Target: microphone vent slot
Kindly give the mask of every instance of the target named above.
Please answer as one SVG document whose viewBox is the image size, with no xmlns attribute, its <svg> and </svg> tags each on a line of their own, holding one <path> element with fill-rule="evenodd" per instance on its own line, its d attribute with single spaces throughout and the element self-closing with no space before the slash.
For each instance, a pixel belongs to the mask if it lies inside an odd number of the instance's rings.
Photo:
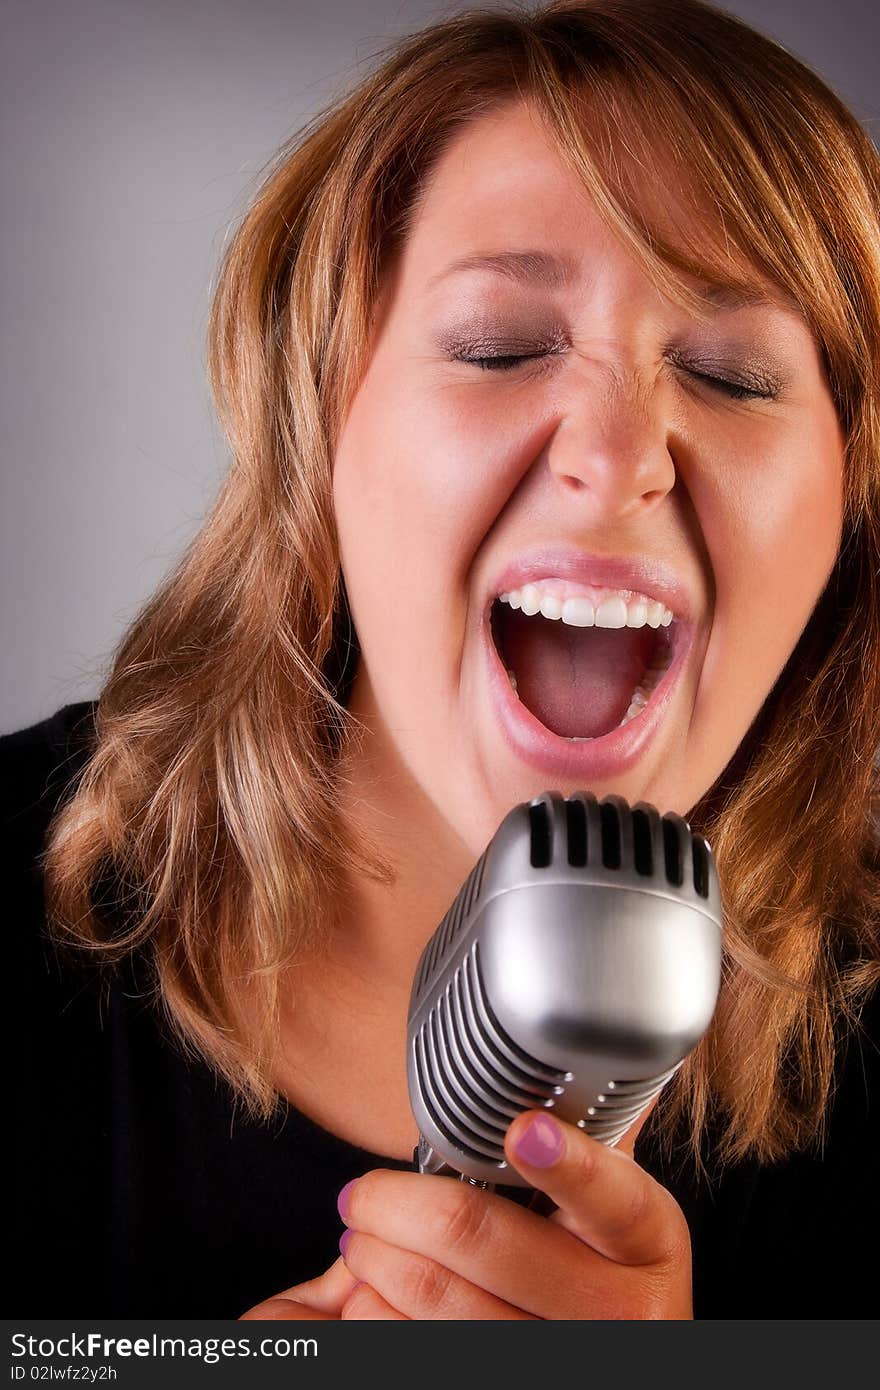
<svg viewBox="0 0 880 1390">
<path fill-rule="evenodd" d="M 598 1095 L 579 1124 L 588 1134 L 606 1144 L 611 1144 L 621 1137 L 661 1090 L 681 1064 L 677 1064 L 662 1074 L 646 1079 L 609 1081 L 604 1092 Z"/>
<path fill-rule="evenodd" d="M 621 865 L 621 828 L 618 809 L 614 803 L 605 798 L 600 805 L 600 811 L 602 834 L 602 863 L 604 867 L 618 869 Z"/>
<path fill-rule="evenodd" d="M 683 855 L 678 823 L 667 814 L 662 819 L 665 866 L 667 880 L 675 886 L 681 886 L 683 882 Z"/>
<path fill-rule="evenodd" d="M 529 804 L 530 840 L 530 863 L 533 868 L 545 868 L 550 865 L 552 858 L 552 837 L 548 807 L 544 801 L 540 800 Z"/>
<path fill-rule="evenodd" d="M 524 1109 L 540 1107 L 559 1094 L 567 1075 L 534 1059 L 509 1037 L 489 1004 L 479 964 L 477 943 L 462 960 L 442 995 L 414 1039 L 414 1061 L 422 1098 L 436 1128 L 446 1141 L 473 1158 L 505 1165 L 503 1137 L 511 1120 Z"/>
<path fill-rule="evenodd" d="M 709 857 L 710 851 L 707 842 L 698 835 L 693 835 L 692 840 L 693 870 L 695 892 L 704 898 L 709 898 Z"/>
<path fill-rule="evenodd" d="M 588 851 L 587 822 L 586 809 L 582 800 L 575 798 L 567 798 L 565 804 L 568 850 L 568 864 L 574 867 L 583 867 L 587 865 Z"/>
<path fill-rule="evenodd" d="M 662 831 L 665 871 L 667 879 L 673 886 L 682 887 L 686 882 L 691 883 L 696 894 L 707 900 L 710 895 L 711 851 L 707 842 L 701 837 L 693 833 L 685 820 L 671 811 L 662 817 Z"/>
<path fill-rule="evenodd" d="M 652 831 L 650 819 L 646 812 L 640 809 L 633 809 L 632 814 L 634 862 L 637 873 L 650 877 L 654 873 L 652 842 Z"/>
</svg>

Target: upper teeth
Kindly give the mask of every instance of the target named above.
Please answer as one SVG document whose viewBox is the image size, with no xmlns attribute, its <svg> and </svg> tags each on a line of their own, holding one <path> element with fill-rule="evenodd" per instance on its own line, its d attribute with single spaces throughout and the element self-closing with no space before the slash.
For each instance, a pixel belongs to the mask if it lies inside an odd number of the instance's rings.
<svg viewBox="0 0 880 1390">
<path fill-rule="evenodd" d="M 641 627 L 645 625 L 655 628 L 668 626 L 674 619 L 673 612 L 660 602 L 634 591 L 594 588 L 588 594 L 580 587 L 560 579 L 545 579 L 500 594 L 500 600 L 530 616 L 539 613 L 550 619 L 559 619 L 569 625 L 581 627 L 595 626 L 604 628 Z"/>
</svg>

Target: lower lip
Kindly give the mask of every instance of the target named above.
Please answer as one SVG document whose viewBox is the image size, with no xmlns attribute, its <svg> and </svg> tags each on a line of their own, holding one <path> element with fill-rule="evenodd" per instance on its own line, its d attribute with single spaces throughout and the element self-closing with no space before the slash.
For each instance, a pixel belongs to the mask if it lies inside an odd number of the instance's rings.
<svg viewBox="0 0 880 1390">
<path fill-rule="evenodd" d="M 691 644 L 689 629 L 682 623 L 678 633 L 673 660 L 643 709 L 625 725 L 589 741 L 574 742 L 553 733 L 528 711 L 515 694 L 491 636 L 489 613 L 482 623 L 482 637 L 488 660 L 489 685 L 499 714 L 502 733 L 509 746 L 518 757 L 541 771 L 569 781 L 600 780 L 614 776 L 634 766 L 644 754 L 656 735 L 666 714 Z"/>
</svg>

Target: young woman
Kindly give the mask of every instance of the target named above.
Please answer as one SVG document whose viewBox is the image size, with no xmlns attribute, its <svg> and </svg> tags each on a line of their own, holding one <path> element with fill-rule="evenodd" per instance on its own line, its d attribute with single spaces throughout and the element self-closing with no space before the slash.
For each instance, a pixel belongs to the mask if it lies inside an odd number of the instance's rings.
<svg viewBox="0 0 880 1390">
<path fill-rule="evenodd" d="M 880 737 L 880 158 L 856 120 L 816 76 L 771 40 L 697 0 L 572 2 L 526 11 L 462 13 L 397 44 L 369 77 L 280 152 L 222 264 L 209 336 L 212 379 L 235 457 L 220 499 L 181 564 L 127 633 L 99 699 L 6 739 L 22 1017 L 22 1311 L 52 1315 L 555 1319 L 867 1315 L 858 1255 L 880 1232 L 871 1168 L 878 1113 L 880 918 L 876 748 Z M 550 1219 L 488 1192 L 411 1171 L 415 1131 L 405 1082 L 405 1014 L 418 955 L 508 809 L 549 788 L 619 794 L 683 814 L 714 848 L 725 905 L 724 977 L 714 1023 L 649 1115 L 613 1150 L 538 1111 L 518 1117 L 507 1134 L 508 1159 L 559 1207 Z M 646 615 L 669 624 L 674 664 L 645 704 L 629 703 L 644 671 Z"/>
</svg>

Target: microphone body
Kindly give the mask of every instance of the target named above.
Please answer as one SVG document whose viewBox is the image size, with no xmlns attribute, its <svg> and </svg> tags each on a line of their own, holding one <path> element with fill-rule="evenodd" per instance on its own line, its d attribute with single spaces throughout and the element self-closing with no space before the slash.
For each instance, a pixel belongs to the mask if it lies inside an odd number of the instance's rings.
<svg viewBox="0 0 880 1390">
<path fill-rule="evenodd" d="M 719 883 L 710 847 L 681 817 L 641 802 L 632 809 L 622 797 L 578 792 L 566 798 L 553 790 L 510 810 L 419 959 L 410 1002 L 407 1042 L 409 1097 L 421 1136 L 415 1159 L 421 1172 L 449 1172 L 477 1185 L 532 1189 L 505 1159 L 502 1140 L 511 1120 L 524 1109 L 543 1108 L 613 1146 L 663 1087 L 703 1035 L 713 1016 L 720 984 L 722 912 Z"/>
</svg>

